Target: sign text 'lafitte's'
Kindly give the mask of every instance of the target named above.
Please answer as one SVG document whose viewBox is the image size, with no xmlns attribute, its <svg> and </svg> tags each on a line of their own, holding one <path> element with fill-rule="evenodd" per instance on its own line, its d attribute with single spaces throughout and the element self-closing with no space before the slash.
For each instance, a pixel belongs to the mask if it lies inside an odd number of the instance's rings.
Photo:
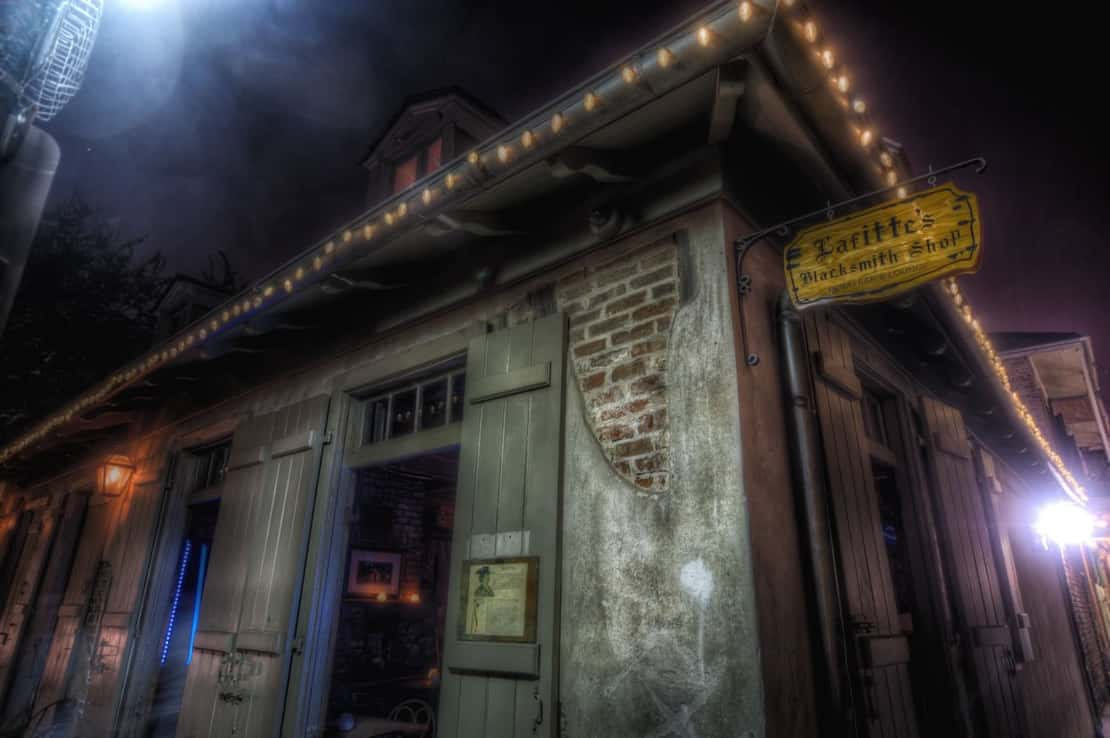
<svg viewBox="0 0 1110 738">
<path fill-rule="evenodd" d="M 893 202 L 874 207 L 835 221 L 806 229 L 785 249 L 784 262 L 789 292 L 795 305 L 801 308 L 827 302 L 865 302 L 885 299 L 940 277 L 976 271 L 980 262 L 981 236 L 979 209 L 975 196 L 947 184 Z"/>
</svg>

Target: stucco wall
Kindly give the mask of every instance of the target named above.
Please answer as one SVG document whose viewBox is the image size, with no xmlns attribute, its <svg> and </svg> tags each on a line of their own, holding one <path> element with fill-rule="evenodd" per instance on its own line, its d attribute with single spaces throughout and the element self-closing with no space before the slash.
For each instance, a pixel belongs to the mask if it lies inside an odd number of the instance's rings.
<svg viewBox="0 0 1110 738">
<path fill-rule="evenodd" d="M 586 418 L 582 393 L 575 383 L 568 387 L 564 490 L 561 695 L 564 735 L 583 738 L 691 736 L 744 737 L 763 736 L 762 700 L 750 550 L 741 469 L 737 388 L 722 220 L 716 208 L 691 219 L 685 231 L 686 283 L 667 348 L 665 388 L 669 410 L 673 473 L 666 493 L 642 494 L 611 467 Z"/>
</svg>

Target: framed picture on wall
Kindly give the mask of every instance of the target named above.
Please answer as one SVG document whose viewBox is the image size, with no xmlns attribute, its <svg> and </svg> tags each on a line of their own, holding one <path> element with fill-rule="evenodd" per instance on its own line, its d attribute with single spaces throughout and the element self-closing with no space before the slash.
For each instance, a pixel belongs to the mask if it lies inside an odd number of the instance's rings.
<svg viewBox="0 0 1110 738">
<path fill-rule="evenodd" d="M 398 552 L 379 551 L 352 547 L 349 552 L 346 593 L 347 597 L 370 599 L 384 599 L 397 596 L 400 589 L 402 554 Z"/>
</svg>

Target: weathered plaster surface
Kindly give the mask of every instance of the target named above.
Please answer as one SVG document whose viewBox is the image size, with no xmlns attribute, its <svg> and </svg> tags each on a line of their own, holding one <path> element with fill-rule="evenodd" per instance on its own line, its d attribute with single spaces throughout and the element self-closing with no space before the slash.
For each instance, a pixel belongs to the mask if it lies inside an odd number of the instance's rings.
<svg viewBox="0 0 1110 738">
<path fill-rule="evenodd" d="M 673 462 L 672 487 L 663 495 L 638 494 L 613 470 L 585 418 L 581 393 L 573 383 L 568 388 L 564 494 L 561 693 L 564 735 L 576 738 L 666 738 L 753 738 L 763 735 L 762 700 L 751 561 L 742 483 L 736 382 L 721 222 L 710 212 L 689 230 L 690 291 L 675 317 L 666 365 Z"/>
</svg>

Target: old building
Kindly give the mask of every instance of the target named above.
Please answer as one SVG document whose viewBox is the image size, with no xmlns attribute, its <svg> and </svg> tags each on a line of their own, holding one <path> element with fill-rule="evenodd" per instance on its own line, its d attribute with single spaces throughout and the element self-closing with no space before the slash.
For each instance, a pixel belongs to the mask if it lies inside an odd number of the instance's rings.
<svg viewBox="0 0 1110 738">
<path fill-rule="evenodd" d="M 1095 715 L 1057 556 L 1030 529 L 1039 503 L 1086 494 L 1011 385 L 1001 359 L 954 282 L 935 283 L 886 303 L 795 310 L 784 296 L 783 239 L 774 235 L 737 250 L 744 233 L 909 178 L 901 147 L 877 134 L 805 6 L 722 1 L 536 111 L 494 132 L 495 117 L 457 91 L 414 99 L 367 154 L 372 202 L 366 212 L 121 369 L 0 452 L 3 463 L 0 676 L 5 724 L 28 735 L 259 736 L 387 735 L 490 736 L 1092 736 Z"/>
</svg>

